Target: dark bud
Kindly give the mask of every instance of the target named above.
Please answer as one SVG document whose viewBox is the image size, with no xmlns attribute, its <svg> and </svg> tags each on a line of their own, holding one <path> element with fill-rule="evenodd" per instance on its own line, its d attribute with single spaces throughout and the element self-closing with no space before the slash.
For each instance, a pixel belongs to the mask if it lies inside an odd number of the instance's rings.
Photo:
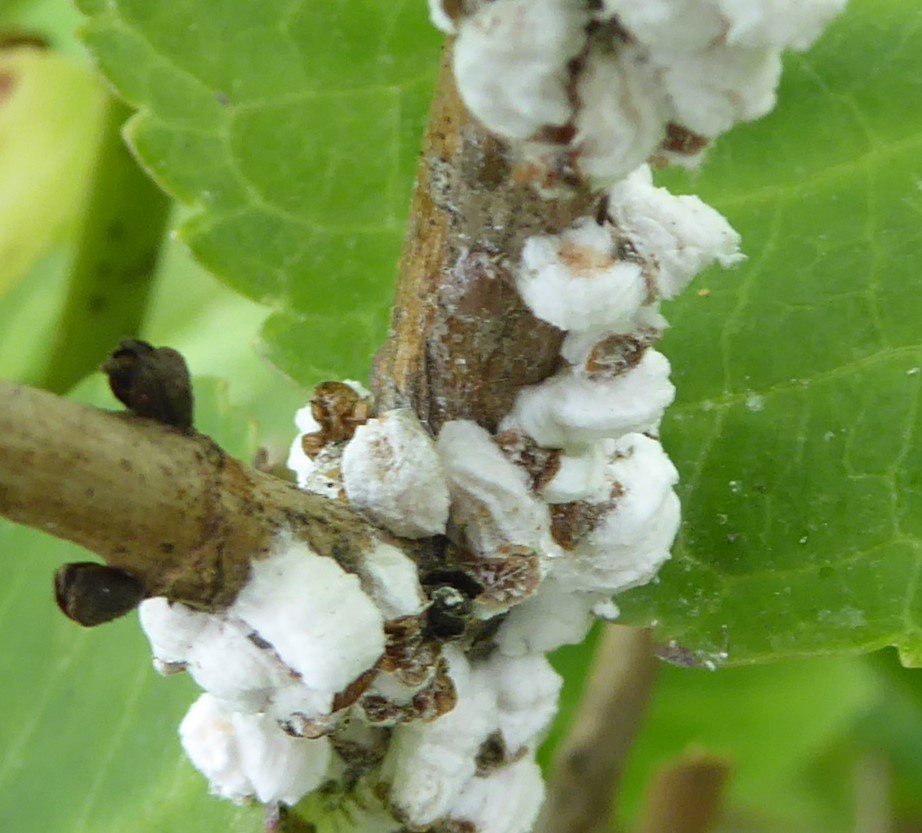
<svg viewBox="0 0 922 833">
<path fill-rule="evenodd" d="M 464 634 L 472 614 L 472 602 L 469 596 L 454 586 L 442 585 L 429 588 L 430 604 L 426 612 L 426 632 L 429 637 L 438 641 L 448 641 L 459 638 Z"/>
<path fill-rule="evenodd" d="M 152 419 L 178 428 L 187 429 L 192 428 L 193 396 L 188 368 L 181 354 L 168 347 L 155 348 L 146 342 L 135 340 L 124 340 L 101 368 L 108 377 L 111 390 L 116 397 L 136 415 Z"/>
<path fill-rule="evenodd" d="M 58 606 L 65 615 L 82 626 L 91 627 L 116 619 L 130 612 L 144 599 L 146 594 L 143 584 L 135 577 L 121 569 L 90 562 L 64 564 L 55 573 L 55 595 Z"/>
</svg>

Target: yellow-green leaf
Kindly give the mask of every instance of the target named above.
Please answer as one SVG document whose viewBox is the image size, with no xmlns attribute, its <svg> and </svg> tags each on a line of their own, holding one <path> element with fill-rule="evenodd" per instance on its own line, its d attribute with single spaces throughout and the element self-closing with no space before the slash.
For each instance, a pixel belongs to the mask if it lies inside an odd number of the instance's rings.
<svg viewBox="0 0 922 833">
<path fill-rule="evenodd" d="M 37 261 L 63 239 L 73 226 L 89 177 L 99 136 L 101 113 L 107 97 L 97 78 L 83 65 L 49 51 L 28 47 L 0 50 L 0 298 L 17 284 Z"/>
</svg>

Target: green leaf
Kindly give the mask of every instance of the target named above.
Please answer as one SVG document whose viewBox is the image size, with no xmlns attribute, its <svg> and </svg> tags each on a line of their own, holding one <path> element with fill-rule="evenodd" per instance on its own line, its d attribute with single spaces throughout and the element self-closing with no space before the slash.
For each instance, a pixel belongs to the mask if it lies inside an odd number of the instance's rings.
<svg viewBox="0 0 922 833">
<path fill-rule="evenodd" d="M 668 176 L 670 186 L 697 193 L 721 210 L 741 233 L 751 262 L 733 273 L 709 273 L 665 313 L 673 325 L 662 345 L 673 363 L 678 399 L 663 425 L 662 436 L 681 473 L 684 520 L 680 539 L 658 583 L 619 598 L 627 622 L 656 622 L 658 637 L 713 659 L 726 652 L 731 663 L 749 663 L 796 655 L 829 654 L 898 644 L 906 663 L 922 664 L 922 602 L 919 583 L 922 557 L 922 436 L 918 404 L 922 374 L 922 283 L 917 275 L 921 254 L 922 111 L 913 105 L 922 91 L 922 52 L 916 47 L 922 9 L 893 0 L 858 0 L 808 55 L 789 58 L 775 114 L 722 139 L 700 176 Z"/>
<path fill-rule="evenodd" d="M 154 833 L 170 830 L 210 833 L 216 829 L 242 833 L 259 829 L 261 812 L 258 808 L 242 809 L 209 797 L 203 778 L 184 760 L 175 731 L 182 716 L 197 694 L 190 679 L 161 679 L 152 669 L 147 645 L 134 615 L 104 627 L 85 631 L 61 615 L 53 601 L 52 576 L 62 562 L 87 560 L 87 552 L 37 532 L 2 521 L 0 525 L 0 562 L 7 576 L 0 586 L 0 695 L 0 829 L 28 833 L 42 833 L 51 830 L 79 833 L 120 833 L 125 830 Z M 196 379 L 196 423 L 214 435 L 231 453 L 247 457 L 253 450 L 251 422 L 225 407 L 222 383 Z M 78 388 L 76 398 L 111 408 L 116 406 L 99 373 Z"/>
<path fill-rule="evenodd" d="M 255 426 L 251 419 L 241 411 L 230 407 L 228 403 L 228 386 L 225 380 L 196 376 L 193 379 L 194 407 L 194 426 L 197 431 L 213 438 L 231 455 L 246 460 L 256 451 Z M 71 391 L 70 398 L 81 403 L 109 410 L 123 410 L 110 391 L 107 379 L 102 373 L 94 373 L 86 378 Z"/>
<path fill-rule="evenodd" d="M 36 35 L 47 40 L 56 53 L 79 61 L 84 64 L 88 63 L 87 51 L 81 47 L 76 36 L 76 29 L 80 20 L 80 15 L 73 3 L 60 0 L 4 0 L 0 9 L 0 27 L 17 32 Z"/>
<path fill-rule="evenodd" d="M 681 399 L 663 427 L 664 439 L 684 475 L 685 531 L 659 585 L 623 597 L 626 621 L 659 622 L 659 635 L 702 654 L 743 662 L 900 644 L 908 659 L 916 652 L 915 576 L 919 566 L 915 505 L 922 497 L 915 435 L 919 353 L 914 324 L 921 297 L 911 268 L 921 163 L 915 161 L 920 123 L 904 105 L 915 93 L 920 60 L 909 36 L 920 14 L 892 0 L 857 1 L 810 56 L 790 59 L 778 113 L 723 140 L 700 177 L 671 182 L 698 191 L 726 213 L 743 234 L 753 261 L 735 274 L 708 276 L 708 297 L 690 294 L 669 310 L 674 326 L 663 348 L 673 359 Z M 83 9 L 93 15 L 86 37 L 102 65 L 127 99 L 142 108 L 130 134 L 142 159 L 171 192 L 200 209 L 184 230 L 196 256 L 244 293 L 283 309 L 265 327 L 271 357 L 304 382 L 341 369 L 358 376 L 384 322 L 387 275 L 395 258 L 415 142 L 397 140 L 417 134 L 434 56 L 423 14 L 376 1 L 312 9 L 293 3 L 152 6 L 139 0 L 84 0 Z"/>
<path fill-rule="evenodd" d="M 41 386 L 56 393 L 65 392 L 100 364 L 122 338 L 137 336 L 146 313 L 157 262 L 171 208 L 170 200 L 145 174 L 127 148 L 121 134 L 129 110 L 122 101 L 109 97 L 101 119 L 103 125 L 93 165 L 93 175 L 81 213 L 74 256 L 69 268 L 65 303 L 57 323 L 55 342 Z"/>
<path fill-rule="evenodd" d="M 293 415 L 309 399 L 309 392 L 292 381 L 253 350 L 268 310 L 225 287 L 195 262 L 181 242 L 172 237 L 164 242 L 142 337 L 153 344 L 173 346 L 185 356 L 193 374 L 234 380 L 228 392 L 230 402 L 257 422 L 260 442 L 268 446 L 274 460 L 282 460 L 295 434 Z M 65 282 L 68 257 L 62 251 L 41 261 L 28 277 L 0 300 L 0 377 L 34 385 L 46 377 L 50 351 L 55 342 L 56 327 L 66 287 Z"/>
<path fill-rule="evenodd" d="M 645 719 L 631 750 L 616 802 L 622 829 L 630 829 L 656 770 L 686 753 L 702 749 L 728 760 L 733 768 L 724 814 L 728 830 L 842 833 L 853 830 L 855 764 L 868 752 L 891 760 L 900 785 L 918 795 L 921 769 L 916 752 L 922 742 L 918 672 L 904 669 L 880 654 L 866 656 L 836 657 L 707 671 L 662 665 Z M 550 658 L 564 680 L 559 715 L 538 756 L 546 772 L 578 709 L 600 633 L 598 625 L 583 644 L 559 649 Z M 907 802 L 909 812 L 918 807 Z"/>
<path fill-rule="evenodd" d="M 151 304 L 142 336 L 153 344 L 172 346 L 184 355 L 193 375 L 203 375 L 232 380 L 228 393 L 231 403 L 255 420 L 258 426 L 260 443 L 268 445 L 274 459 L 283 459 L 296 433 L 293 420 L 295 411 L 309 400 L 309 392 L 295 383 L 253 350 L 267 312 L 266 308 L 234 292 L 216 279 L 193 260 L 186 246 L 174 237 L 166 241 L 161 256 Z"/>
<path fill-rule="evenodd" d="M 84 35 L 102 68 L 126 99 L 141 110 L 129 128 L 130 139 L 142 162 L 173 196 L 199 210 L 181 230 L 199 260 L 242 294 L 280 309 L 265 332 L 269 355 L 301 383 L 316 382 L 318 372 L 356 375 L 386 334 L 387 317 L 382 312 L 390 301 L 418 146 L 436 68 L 439 36 L 428 23 L 424 4 L 365 0 L 349 3 L 312 4 L 284 1 L 205 3 L 189 0 L 154 5 L 144 0 L 80 0 L 81 9 L 92 16 Z M 306 318 L 312 326 L 291 326 Z"/>
<path fill-rule="evenodd" d="M 62 246 L 39 261 L 29 274 L 0 299 L 0 377 L 34 385 L 44 377 L 53 345 L 57 319 L 63 306 L 66 287 L 66 269 L 69 258 Z"/>
<path fill-rule="evenodd" d="M 879 760 L 883 757 L 889 762 L 893 778 L 892 799 L 896 819 L 914 819 L 917 827 L 922 819 L 922 761 L 917 753 L 922 743 L 922 677 L 916 669 L 901 668 L 894 652 L 883 651 L 866 658 L 867 663 L 879 675 L 880 693 L 873 707 L 864 714 L 855 731 L 856 746 L 865 754 L 870 754 Z M 905 829 L 911 829 L 911 825 L 905 824 Z"/>
<path fill-rule="evenodd" d="M 388 305 L 376 309 L 364 304 L 361 309 L 342 313 L 336 320 L 320 314 L 293 315 L 281 313 L 275 314 L 266 321 L 263 330 L 266 356 L 277 366 L 297 378 L 320 380 L 334 378 L 351 378 L 368 385 L 371 368 L 370 358 L 382 342 L 379 332 L 381 322 L 388 321 Z"/>
<path fill-rule="evenodd" d="M 655 771 L 689 750 L 705 750 L 728 759 L 734 767 L 726 802 L 726 812 L 730 817 L 771 820 L 773 830 L 833 832 L 851 830 L 851 805 L 842 805 L 839 794 L 831 801 L 811 776 L 813 767 L 836 742 L 846 736 L 861 715 L 869 708 L 880 692 L 874 673 L 858 658 L 842 657 L 804 662 L 786 662 L 764 667 L 732 668 L 716 672 L 664 667 L 646 720 L 633 749 L 624 781 L 620 815 L 627 818 L 634 816 Z"/>
</svg>

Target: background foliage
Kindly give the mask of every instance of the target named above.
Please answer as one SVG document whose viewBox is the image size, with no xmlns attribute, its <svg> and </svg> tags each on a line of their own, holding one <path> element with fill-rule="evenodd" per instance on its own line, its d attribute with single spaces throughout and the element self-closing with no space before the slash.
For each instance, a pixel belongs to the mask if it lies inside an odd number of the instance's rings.
<svg viewBox="0 0 922 833">
<path fill-rule="evenodd" d="M 749 663 L 823 653 L 836 658 L 710 672 L 667 668 L 627 782 L 624 812 L 630 815 L 652 768 L 693 746 L 732 757 L 738 767 L 726 830 L 852 830 L 856 774 L 878 764 L 893 771 L 892 798 L 904 819 L 919 819 L 922 790 L 920 684 L 889 652 L 868 658 L 841 656 L 895 643 L 914 665 L 920 661 L 918 581 L 921 468 L 918 425 L 921 283 L 918 279 L 922 54 L 917 45 L 922 12 L 898 0 L 856 0 L 811 54 L 789 59 L 777 113 L 722 140 L 700 175 L 667 177 L 671 187 L 699 192 L 742 232 L 751 263 L 731 273 L 709 273 L 666 312 L 674 326 L 662 346 L 673 362 L 679 401 L 664 424 L 664 441 L 682 473 L 686 521 L 681 541 L 659 584 L 618 599 L 631 621 L 658 620 L 660 633 L 684 659 Z M 366 375 L 370 354 L 383 338 L 413 167 L 439 49 L 421 1 L 353 0 L 327 3 L 83 0 L 87 41 L 110 80 L 141 113 L 126 131 L 141 161 L 178 204 L 142 313 L 144 337 L 181 348 L 196 372 L 231 382 L 199 381 L 199 422 L 233 451 L 245 456 L 255 448 L 249 418 L 259 426 L 259 440 L 281 455 L 291 436 L 290 417 L 316 380 Z M 84 633 L 57 615 L 50 600 L 51 574 L 60 562 L 83 558 L 63 544 L 4 524 L 0 544 L 9 576 L 0 591 L 0 699 L 0 828 L 30 831 L 258 830 L 258 812 L 212 801 L 171 738 L 193 693 L 188 680 L 156 678 L 134 621 Z M 16 82 L 0 101 L 0 253 L 0 294 L 0 376 L 31 382 L 48 380 L 53 335 L 66 308 L 87 184 L 97 167 L 106 93 L 72 34 L 77 17 L 62 0 L 9 0 L 0 9 L 0 32 L 35 31 L 52 40 L 50 52 L 0 51 L 0 70 Z M 558 660 L 567 677 L 563 719 L 573 706 L 590 646 L 563 651 Z M 106 405 L 98 376 L 83 382 L 76 395 Z M 92 326 L 78 336 L 88 355 L 107 350 Z M 257 346 L 290 376 L 281 376 L 253 350 Z"/>
</svg>

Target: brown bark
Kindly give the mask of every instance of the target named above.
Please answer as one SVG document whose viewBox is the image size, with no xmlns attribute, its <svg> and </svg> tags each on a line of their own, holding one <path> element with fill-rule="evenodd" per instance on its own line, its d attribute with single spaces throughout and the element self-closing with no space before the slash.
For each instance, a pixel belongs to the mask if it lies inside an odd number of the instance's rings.
<svg viewBox="0 0 922 833">
<path fill-rule="evenodd" d="M 544 200 L 528 185 L 515 183 L 511 148 L 486 133 L 466 112 L 452 78 L 450 47 L 446 50 L 421 157 L 402 261 L 389 341 L 377 357 L 372 386 L 380 409 L 411 406 L 434 433 L 447 419 L 472 419 L 494 432 L 522 387 L 542 381 L 557 370 L 563 332 L 531 315 L 517 292 L 513 276 L 525 238 L 535 233 L 560 231 L 578 217 L 594 213 L 598 198 L 584 192 L 568 200 Z M 596 661 L 586 700 L 563 748 L 550 787 L 548 800 L 537 830 L 555 833 L 596 830 L 607 822 L 623 764 L 637 730 L 654 681 L 656 665 L 647 633 L 618 627 L 608 631 Z"/>
<path fill-rule="evenodd" d="M 628 755 L 643 719 L 656 676 L 657 665 L 649 632 L 620 626 L 608 626 L 603 633 L 581 703 L 566 736 L 555 756 L 544 807 L 534 833 L 600 833 L 608 829 L 618 787 Z"/>
<path fill-rule="evenodd" d="M 377 532 L 342 505 L 302 491 L 232 460 L 210 440 L 129 415 L 103 413 L 10 384 L 0 382 L 0 514 L 80 544 L 145 581 L 148 591 L 209 609 L 229 603 L 246 579 L 251 559 L 262 554 L 282 528 L 305 536 L 316 551 L 335 557 L 346 567 Z M 562 332 L 531 315 L 516 292 L 513 275 L 525 239 L 532 234 L 559 231 L 577 217 L 594 213 L 596 198 L 586 192 L 567 200 L 544 200 L 513 177 L 514 154 L 468 116 L 455 91 L 447 49 L 419 167 L 388 342 L 377 357 L 372 383 L 379 411 L 410 406 L 435 434 L 446 420 L 468 418 L 494 431 L 521 388 L 544 380 L 558 368 Z M 604 660 L 597 663 L 584 712 L 566 745 L 551 791 L 546 817 L 566 819 L 540 828 L 555 833 L 593 829 L 608 816 L 611 798 L 653 681 L 653 662 L 646 634 L 620 628 L 605 639 Z"/>
<path fill-rule="evenodd" d="M 307 537 L 314 548 L 348 562 L 376 530 L 344 507 L 238 463 L 208 439 L 126 414 L 106 414 L 5 382 L 0 385 L 0 514 L 79 544 L 141 579 L 149 591 L 205 608 L 229 604 L 247 577 L 250 560 L 264 553 L 275 535 L 285 527 Z M 470 120 L 455 91 L 447 51 L 421 162 L 397 292 L 390 339 L 378 358 L 374 381 L 379 410 L 411 406 L 434 431 L 447 419 L 468 418 L 494 429 L 522 386 L 540 381 L 555 370 L 562 333 L 528 313 L 515 290 L 512 272 L 525 237 L 535 232 L 558 230 L 592 208 L 588 194 L 569 201 L 546 201 L 511 180 L 511 152 Z"/>
<path fill-rule="evenodd" d="M 649 789 L 636 833 L 708 833 L 718 822 L 724 791 L 731 773 L 730 765 L 723 759 L 713 755 L 699 753 L 686 756 L 660 771 L 654 779 Z"/>
<path fill-rule="evenodd" d="M 458 96 L 450 68 L 450 48 L 446 50 L 419 167 L 400 273 L 389 341 L 377 358 L 373 386 L 380 408 L 411 407 L 435 433 L 446 420 L 467 418 L 493 431 L 522 387 L 541 381 L 556 370 L 562 332 L 530 314 L 516 291 L 512 274 L 525 239 L 534 233 L 559 231 L 577 217 L 592 212 L 595 198 L 586 193 L 569 200 L 545 200 L 536 195 L 531 187 L 513 182 L 513 154 L 505 144 L 487 134 L 467 113 Z"/>
<path fill-rule="evenodd" d="M 142 580 L 149 592 L 210 609 L 230 603 L 246 579 L 251 559 L 264 554 L 280 531 L 287 530 L 307 540 L 318 553 L 334 556 L 348 567 L 377 531 L 343 506 L 237 462 L 205 436 L 187 433 L 126 413 L 106 413 L 39 391 L 0 380 L 0 515 L 77 543 Z"/>
</svg>

